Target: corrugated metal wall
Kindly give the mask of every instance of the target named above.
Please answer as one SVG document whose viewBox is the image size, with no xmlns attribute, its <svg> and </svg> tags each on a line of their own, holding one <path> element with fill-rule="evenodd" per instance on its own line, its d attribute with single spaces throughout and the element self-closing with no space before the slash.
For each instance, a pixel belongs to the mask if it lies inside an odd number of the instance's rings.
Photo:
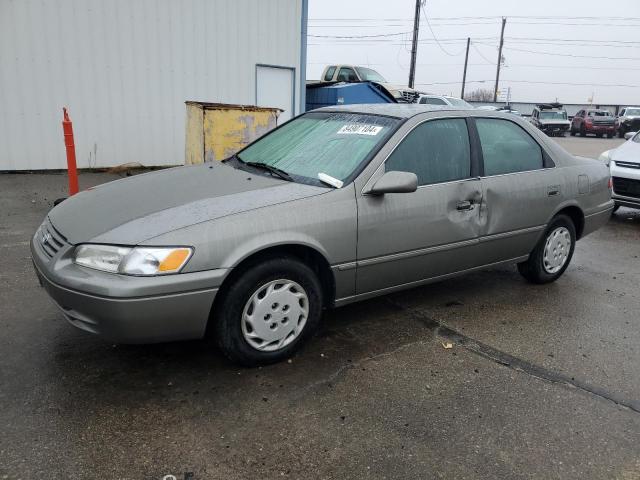
<svg viewBox="0 0 640 480">
<path fill-rule="evenodd" d="M 79 167 L 110 166 L 136 161 L 146 166 L 180 164 L 184 162 L 185 100 L 247 104 L 256 102 L 256 63 L 295 67 L 296 108 L 300 100 L 301 18 L 304 0 L 0 0 L 0 170 L 60 169 L 66 167 L 61 127 L 62 107 L 68 106 L 74 126 Z"/>
</svg>

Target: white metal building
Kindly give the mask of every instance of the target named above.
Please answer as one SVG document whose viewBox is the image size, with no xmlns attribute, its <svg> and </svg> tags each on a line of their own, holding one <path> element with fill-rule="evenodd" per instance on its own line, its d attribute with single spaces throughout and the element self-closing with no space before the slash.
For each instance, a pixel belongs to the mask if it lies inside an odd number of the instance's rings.
<svg viewBox="0 0 640 480">
<path fill-rule="evenodd" d="M 0 0 L 0 171 L 19 170 L 64 169 L 66 164 L 61 124 L 63 106 L 67 106 L 74 125 L 77 159 L 79 168 L 110 166 L 136 162 L 146 166 L 182 164 L 184 160 L 185 100 L 278 107 L 284 110 L 281 120 L 304 111 L 306 44 L 307 0 Z"/>
</svg>

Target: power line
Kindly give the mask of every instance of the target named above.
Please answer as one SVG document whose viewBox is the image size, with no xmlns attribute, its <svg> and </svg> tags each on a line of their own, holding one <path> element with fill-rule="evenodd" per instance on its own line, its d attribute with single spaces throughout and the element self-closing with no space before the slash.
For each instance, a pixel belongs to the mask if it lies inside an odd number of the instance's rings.
<svg viewBox="0 0 640 480">
<path fill-rule="evenodd" d="M 478 55 L 483 59 L 484 59 L 487 64 L 492 65 L 493 65 L 493 62 L 485 57 L 476 46 L 474 42 L 472 40 L 472 46 Z"/>
<path fill-rule="evenodd" d="M 609 17 L 603 16 L 554 16 L 510 15 L 509 18 L 518 19 L 558 20 L 583 20 L 588 21 L 595 20 L 599 21 L 603 20 L 618 21 L 635 21 L 640 22 L 640 17 L 629 17 L 613 16 Z M 308 19 L 311 21 L 356 21 L 360 22 L 377 21 L 405 21 L 409 22 L 414 19 L 408 18 L 324 18 L 319 17 Z M 432 17 L 432 20 L 454 20 L 458 21 L 483 19 L 488 20 L 500 20 L 502 16 L 457 16 L 455 17 Z"/>
<path fill-rule="evenodd" d="M 307 37 L 322 38 L 350 39 L 368 38 L 381 37 L 389 37 L 405 35 L 413 32 L 410 31 L 406 31 L 402 32 L 388 33 L 383 34 L 361 35 L 350 35 L 346 36 L 338 35 L 316 35 L 308 34 Z"/>
<path fill-rule="evenodd" d="M 436 36 L 430 23 L 426 13 L 426 9 L 425 8 L 423 12 L 424 14 L 425 20 L 433 38 L 433 39 L 440 49 L 444 53 L 449 56 L 457 56 L 461 55 L 464 51 L 464 48 L 462 52 L 455 54 L 452 53 L 447 51 L 438 40 Z"/>
<path fill-rule="evenodd" d="M 566 54 L 554 52 L 530 50 L 510 47 L 504 47 L 504 49 L 515 51 L 545 55 L 581 58 L 606 59 L 611 60 L 640 60 L 640 57 L 614 57 L 602 56 L 586 55 Z M 489 46 L 491 45 L 484 44 L 483 45 Z"/>
<path fill-rule="evenodd" d="M 556 85 L 578 86 L 599 87 L 637 88 L 637 85 L 623 84 L 609 84 L 587 83 L 556 82 L 524 80 L 517 80 L 503 79 L 504 82 L 509 83 L 537 84 Z M 416 85 L 445 85 L 460 84 L 460 81 L 451 81 L 447 82 L 416 83 Z M 467 83 L 484 83 L 493 82 L 492 78 L 484 80 L 467 80 Z"/>
</svg>

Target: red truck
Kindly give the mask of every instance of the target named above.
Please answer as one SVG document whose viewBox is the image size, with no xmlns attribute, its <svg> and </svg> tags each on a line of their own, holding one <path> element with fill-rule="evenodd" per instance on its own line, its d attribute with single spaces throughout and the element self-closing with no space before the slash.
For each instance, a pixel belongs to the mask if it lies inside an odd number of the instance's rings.
<svg viewBox="0 0 640 480">
<path fill-rule="evenodd" d="M 573 118 L 570 129 L 570 134 L 575 136 L 577 132 L 582 136 L 586 136 L 586 134 L 594 134 L 599 137 L 605 135 L 609 138 L 613 137 L 616 131 L 615 118 L 608 110 L 590 109 L 580 110 Z"/>
</svg>

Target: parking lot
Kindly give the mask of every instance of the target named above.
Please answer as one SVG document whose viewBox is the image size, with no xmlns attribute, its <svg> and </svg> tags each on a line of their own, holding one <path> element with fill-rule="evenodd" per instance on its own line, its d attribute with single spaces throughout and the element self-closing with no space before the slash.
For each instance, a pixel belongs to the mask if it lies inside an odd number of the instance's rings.
<svg viewBox="0 0 640 480">
<path fill-rule="evenodd" d="M 640 479 L 640 212 L 621 208 L 604 228 L 578 242 L 571 266 L 558 282 L 538 287 L 525 282 L 513 267 L 489 270 L 356 304 L 327 313 L 320 334 L 302 352 L 287 362 L 259 369 L 242 369 L 228 363 L 205 341 L 139 346 L 114 345 L 70 327 L 38 284 L 31 265 L 28 241 L 55 199 L 65 194 L 66 176 L 59 174 L 0 175 L 0 242 L 7 266 L 0 272 L 0 386 L 0 478 L 159 479 L 172 474 L 178 479 L 315 478 L 595 478 Z M 574 154 L 595 157 L 623 140 L 567 137 L 557 141 Z M 87 173 L 80 176 L 82 188 L 121 177 L 117 174 Z"/>
</svg>

